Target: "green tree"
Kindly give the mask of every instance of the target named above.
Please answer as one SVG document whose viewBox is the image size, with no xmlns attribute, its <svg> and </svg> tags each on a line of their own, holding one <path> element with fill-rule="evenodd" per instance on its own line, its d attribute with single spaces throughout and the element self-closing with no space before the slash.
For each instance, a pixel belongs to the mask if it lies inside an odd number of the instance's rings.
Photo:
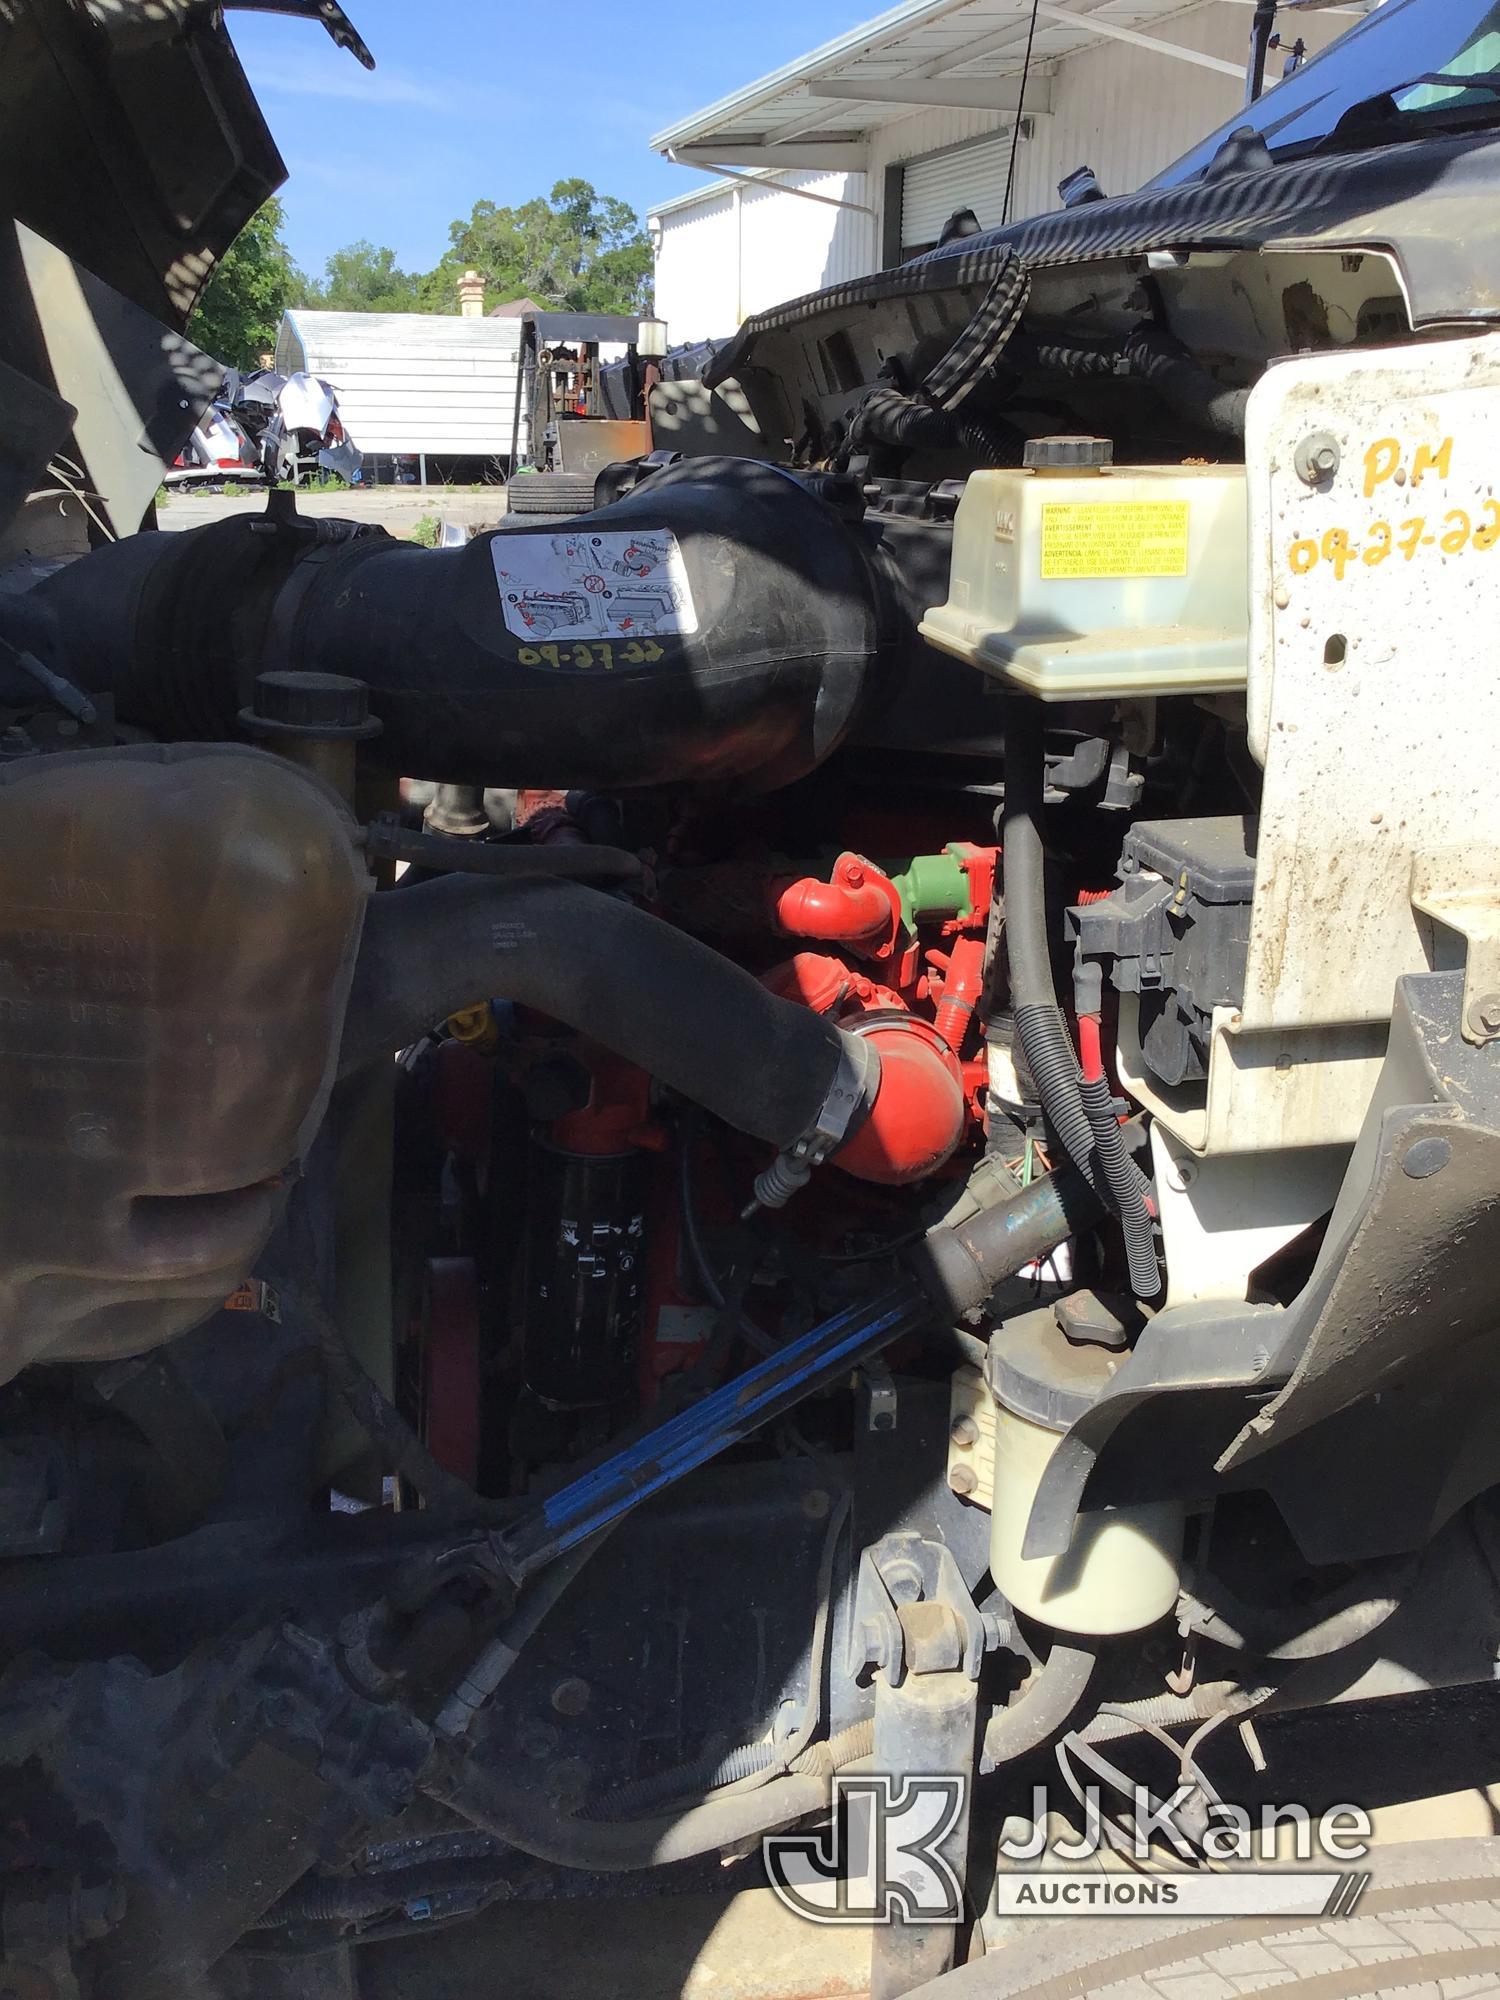
<svg viewBox="0 0 1500 2000">
<path fill-rule="evenodd" d="M 623 201 L 599 194 L 588 181 L 574 178 L 557 182 L 546 199 L 538 197 L 512 208 L 480 200 L 467 220 L 456 221 L 450 229 L 450 248 L 437 268 L 419 282 L 424 311 L 457 312 L 457 281 L 467 267 L 477 268 L 485 277 L 494 302 L 525 296 L 558 310 L 639 313 L 650 305 L 652 249 L 635 212 Z"/>
<path fill-rule="evenodd" d="M 307 281 L 297 268 L 281 235 L 286 221 L 281 203 L 273 197 L 252 217 L 219 264 L 188 322 L 187 335 L 195 344 L 227 366 L 248 369 L 255 367 L 261 354 L 274 348 L 283 311 L 307 290 Z"/>
<path fill-rule="evenodd" d="M 322 285 L 311 288 L 308 303 L 332 310 L 373 312 L 408 312 L 420 310 L 420 278 L 397 267 L 394 250 L 361 239 L 333 253 L 327 260 Z"/>
</svg>

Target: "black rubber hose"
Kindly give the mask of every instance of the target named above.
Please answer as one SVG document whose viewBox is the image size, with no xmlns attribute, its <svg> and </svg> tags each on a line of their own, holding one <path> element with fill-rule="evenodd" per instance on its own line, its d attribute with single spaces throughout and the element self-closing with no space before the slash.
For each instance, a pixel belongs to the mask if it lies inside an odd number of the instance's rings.
<svg viewBox="0 0 1500 2000">
<path fill-rule="evenodd" d="M 910 638 L 877 574 L 864 533 L 785 468 L 750 459 L 694 458 L 663 468 L 637 490 L 561 531 L 521 520 L 455 549 L 424 549 L 345 526 L 341 545 L 322 534 L 335 524 L 268 515 L 175 534 L 137 535 L 66 568 L 36 588 L 53 647 L 45 663 L 116 699 L 118 715 L 168 740 L 234 740 L 257 674 L 266 669 L 343 673 L 363 680 L 383 731 L 362 746 L 363 765 L 440 782 L 488 786 L 521 776 L 532 786 L 620 791 L 675 785 L 776 789 L 801 779 L 833 753 L 865 712 L 897 693 Z"/>
<path fill-rule="evenodd" d="M 1170 333 L 1146 324 L 1132 331 L 1122 347 L 1085 348 L 1023 336 L 1013 342 L 1005 358 L 1016 366 L 1075 379 L 1132 377 L 1148 384 L 1177 415 L 1197 426 L 1237 440 L 1243 439 L 1250 390 L 1222 386 Z"/>
<path fill-rule="evenodd" d="M 1367 1569 L 1317 1601 L 1293 1609 L 1252 1607 L 1237 1599 L 1220 1580 L 1211 1580 L 1204 1596 L 1186 1592 L 1180 1611 L 1192 1630 L 1218 1644 L 1265 1661 L 1294 1662 L 1324 1658 L 1368 1638 L 1402 1607 L 1420 1568 L 1420 1557 L 1406 1556 Z"/>
<path fill-rule="evenodd" d="M 596 1809 L 595 1817 L 617 1822 L 692 1793 L 708 1794 L 770 1769 L 776 1758 L 776 1747 L 766 1741 L 743 1744 L 721 1756 L 706 1756 L 694 1762 L 652 1773 L 612 1792 Z"/>
<path fill-rule="evenodd" d="M 544 1012 L 639 1065 L 664 1084 L 748 1135 L 784 1148 L 808 1131 L 828 1096 L 843 1051 L 838 1027 L 809 1010 L 774 996 L 752 975 L 701 942 L 630 904 L 582 886 L 558 881 L 516 885 L 457 875 L 375 897 L 368 911 L 348 1008 L 341 1058 L 344 1074 L 405 1045 L 433 1023 L 485 997 L 504 998 Z"/>
<path fill-rule="evenodd" d="M 889 388 L 872 391 L 857 408 L 851 428 L 851 442 L 856 445 L 874 441 L 906 450 L 942 450 L 955 448 L 960 441 L 958 419 L 951 413 Z"/>
<path fill-rule="evenodd" d="M 1094 1133 L 1082 1096 L 1078 1062 L 1056 997 L 1047 939 L 1042 821 L 1045 790 L 1044 732 L 1039 704 L 1025 695 L 1011 694 L 1005 710 L 1005 786 L 1002 829 L 1005 942 L 1016 1031 L 1046 1119 L 1073 1165 L 1092 1187 L 1099 1183 Z"/>
<path fill-rule="evenodd" d="M 423 1780 L 423 1791 L 471 1823 L 529 1854 L 562 1866 L 604 1873 L 632 1871 L 674 1863 L 741 1843 L 827 1806 L 831 1773 L 867 1759 L 873 1742 L 873 1724 L 866 1722 L 851 1727 L 796 1760 L 807 1767 L 750 1791 L 733 1792 L 690 1808 L 631 1822 L 585 1820 L 569 1815 L 539 1791 L 519 1789 L 499 1773 L 474 1761 L 434 1772 Z"/>
<path fill-rule="evenodd" d="M 528 844 L 521 842 L 495 842 L 403 827 L 393 815 L 377 820 L 366 830 L 365 848 L 371 859 L 402 861 L 428 870 L 499 877 L 512 882 L 530 879 L 624 882 L 638 882 L 643 872 L 639 857 L 623 849 L 587 844 Z"/>
<path fill-rule="evenodd" d="M 1244 438 L 1250 390 L 1225 388 L 1170 335 L 1154 327 L 1140 327 L 1126 339 L 1124 354 L 1131 372 L 1147 382 L 1178 415 L 1209 430 L 1237 439 Z"/>
<path fill-rule="evenodd" d="M 1118 347 L 1082 348 L 1051 341 L 1035 340 L 1028 336 L 1013 343 L 1006 359 L 1015 366 L 1049 374 L 1061 374 L 1076 378 L 1095 378 L 1116 377 L 1128 371 L 1122 352 Z"/>
<path fill-rule="evenodd" d="M 1093 1131 L 1098 1160 L 1111 1196 L 1111 1203 L 1122 1224 L 1132 1288 L 1139 1298 L 1153 1298 L 1161 1289 L 1161 1274 L 1155 1246 L 1154 1224 L 1140 1175 L 1128 1153 L 1114 1107 L 1113 1097 L 1107 1078 L 1097 1077 L 1080 1082 L 1081 1097 Z"/>
<path fill-rule="evenodd" d="M 856 448 L 872 443 L 883 444 L 904 452 L 916 450 L 938 451 L 963 449 L 985 466 L 1017 466 L 1022 462 L 1023 440 L 1019 432 L 962 413 L 934 407 L 923 400 L 885 389 L 872 392 L 858 408 L 851 427 L 850 446 Z"/>
<path fill-rule="evenodd" d="M 1029 278 L 1018 258 L 1009 256 L 960 335 L 926 374 L 915 397 L 892 389 L 874 390 L 862 403 L 851 426 L 850 443 L 855 447 L 874 441 L 903 450 L 965 449 L 985 466 L 1013 466 L 1021 464 L 1022 438 L 1014 429 L 958 414 L 963 403 L 992 371 L 1019 328 L 1029 295 Z"/>
<path fill-rule="evenodd" d="M 984 1775 L 1045 1745 L 1069 1722 L 1083 1700 L 1096 1663 L 1096 1651 L 1084 1646 L 1057 1641 L 1017 1702 L 991 1717 L 984 1732 L 980 1769 Z"/>
<path fill-rule="evenodd" d="M 1144 1178 L 1128 1156 L 1110 1103 L 1107 1085 L 1095 1090 L 1092 1111 L 1054 985 L 1046 930 L 1045 861 L 1042 821 L 1045 786 L 1045 743 L 1040 709 L 1032 699 L 1016 693 L 1007 702 L 1005 730 L 1005 798 L 1003 814 L 1003 881 L 1006 948 L 1016 1032 L 1046 1120 L 1077 1170 L 1122 1219 L 1133 1288 L 1148 1299 L 1161 1289 Z"/>
<path fill-rule="evenodd" d="M 249 1927 L 254 1932 L 284 1929 L 295 1924 L 363 1921 L 402 1909 L 410 1901 L 470 1890 L 487 1891 L 502 1885 L 494 1856 L 415 1866 L 387 1873 L 306 1879 Z"/>
</svg>

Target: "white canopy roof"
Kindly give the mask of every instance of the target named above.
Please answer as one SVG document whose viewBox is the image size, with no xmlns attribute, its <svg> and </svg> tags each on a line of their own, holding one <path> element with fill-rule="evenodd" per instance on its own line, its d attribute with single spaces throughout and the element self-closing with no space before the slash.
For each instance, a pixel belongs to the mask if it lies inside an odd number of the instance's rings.
<svg viewBox="0 0 1500 2000">
<path fill-rule="evenodd" d="M 925 106 L 1014 112 L 1032 24 L 1032 0 L 903 0 L 901 4 L 655 135 L 651 146 L 686 164 L 740 168 L 799 167 L 848 172 L 865 171 L 871 131 Z M 1113 41 L 1157 51 L 1164 57 L 1242 78 L 1246 66 L 1172 41 L 1170 19 L 1185 10 L 1181 0 L 1038 0 L 1026 110 L 1044 113 L 1050 106 L 1047 66 L 1079 50 Z M 1364 0 L 1319 9 L 1355 17 L 1368 10 Z M 1252 0 L 1231 0 L 1244 19 L 1248 52 Z"/>
</svg>

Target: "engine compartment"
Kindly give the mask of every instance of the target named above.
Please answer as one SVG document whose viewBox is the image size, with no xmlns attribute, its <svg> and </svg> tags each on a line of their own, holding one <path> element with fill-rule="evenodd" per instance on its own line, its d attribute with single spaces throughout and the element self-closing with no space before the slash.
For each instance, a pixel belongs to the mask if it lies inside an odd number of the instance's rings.
<svg viewBox="0 0 1500 2000">
<path fill-rule="evenodd" d="M 1486 319 L 1432 309 L 1389 233 L 1328 212 L 1287 242 L 1280 192 L 1231 162 L 1203 188 L 1026 226 L 764 315 L 708 365 L 755 411 L 768 458 L 653 457 L 608 469 L 591 512 L 425 551 L 271 496 L 264 515 L 172 535 L 72 516 L 66 548 L 7 529 L 0 582 L 0 1757 L 0 1931 L 9 1961 L 78 2000 L 227 1994 L 480 1913 L 504 1897 L 587 1896 L 614 1874 L 684 1883 L 755 1866 L 763 1834 L 826 1826 L 839 1775 L 952 1778 L 964 1802 L 943 1836 L 961 1908 L 872 1933 L 872 1991 L 888 2000 L 945 1971 L 1036 1760 L 1195 1731 L 1179 1771 L 1211 1796 L 1193 1746 L 1220 1724 L 1491 1679 L 1500 1624 L 1491 1542 L 1500 1440 L 1492 1237 L 1500 1108 L 1491 871 L 1500 836 L 1483 747 L 1500 738 L 1500 698 L 1473 634 L 1499 533 L 1500 355 Z"/>
</svg>

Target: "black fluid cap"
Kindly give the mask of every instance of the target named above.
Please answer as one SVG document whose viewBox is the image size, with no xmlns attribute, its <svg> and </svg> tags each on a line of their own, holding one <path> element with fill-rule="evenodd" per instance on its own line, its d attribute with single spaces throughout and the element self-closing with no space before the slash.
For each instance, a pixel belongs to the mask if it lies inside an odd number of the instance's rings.
<svg viewBox="0 0 1500 2000">
<path fill-rule="evenodd" d="M 1100 1345 L 1077 1342 L 1065 1337 L 1051 1308 L 1043 1308 L 1007 1320 L 990 1340 L 986 1376 L 992 1395 L 1008 1411 L 1044 1428 L 1064 1432 L 1098 1401 L 1119 1369 L 1125 1357 Z"/>
<path fill-rule="evenodd" d="M 341 739 L 364 740 L 380 732 L 380 722 L 370 717 L 368 687 L 362 680 L 323 672 L 269 671 L 256 676 L 253 709 L 242 714 L 241 721 L 250 734 L 270 738 L 293 735 L 319 740 Z"/>
<path fill-rule="evenodd" d="M 1082 435 L 1058 435 L 1027 439 L 1023 449 L 1023 464 L 1026 469 L 1049 470 L 1087 470 L 1110 466 L 1113 462 L 1113 443 L 1111 439 Z"/>
</svg>

